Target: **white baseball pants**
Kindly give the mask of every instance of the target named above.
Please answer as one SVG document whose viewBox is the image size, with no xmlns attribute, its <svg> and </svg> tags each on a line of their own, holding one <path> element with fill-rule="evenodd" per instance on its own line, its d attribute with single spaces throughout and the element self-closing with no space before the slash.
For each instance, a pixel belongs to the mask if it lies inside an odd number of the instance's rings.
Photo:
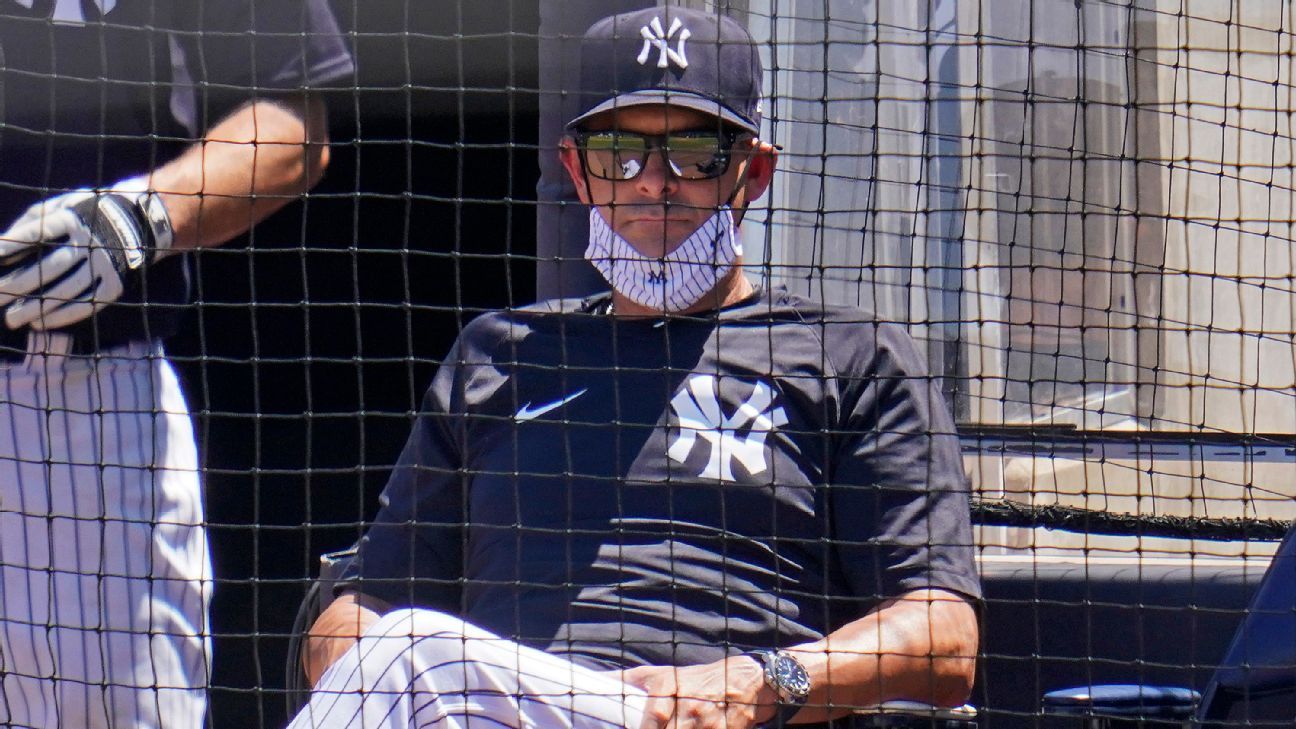
<svg viewBox="0 0 1296 729">
<path fill-rule="evenodd" d="M 647 697 L 640 689 L 624 684 L 614 673 L 592 671 L 560 658 L 493 635 L 458 618 L 430 610 L 398 610 L 385 616 L 320 678 L 308 704 L 291 723 L 288 729 L 417 729 L 425 727 L 456 729 L 491 726 L 554 729 L 605 729 L 640 726 Z"/>
<path fill-rule="evenodd" d="M 203 725 L 210 654 L 207 618 L 211 576 L 193 430 L 177 377 L 158 346 L 140 342 L 89 358 L 57 355 L 62 335 L 49 335 L 50 341 L 24 362 L 0 367 L 0 726 L 36 728 L 197 729 Z"/>
</svg>

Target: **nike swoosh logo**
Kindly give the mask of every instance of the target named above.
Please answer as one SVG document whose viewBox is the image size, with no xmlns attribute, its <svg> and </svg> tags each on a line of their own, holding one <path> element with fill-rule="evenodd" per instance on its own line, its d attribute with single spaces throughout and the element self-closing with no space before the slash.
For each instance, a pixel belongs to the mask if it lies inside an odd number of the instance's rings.
<svg viewBox="0 0 1296 729">
<path fill-rule="evenodd" d="M 587 387 L 582 389 L 564 398 L 541 406 L 534 409 L 530 408 L 531 404 L 529 401 L 516 412 L 515 419 L 518 422 L 523 422 L 531 420 L 554 410 L 574 400 L 587 392 Z"/>
</svg>

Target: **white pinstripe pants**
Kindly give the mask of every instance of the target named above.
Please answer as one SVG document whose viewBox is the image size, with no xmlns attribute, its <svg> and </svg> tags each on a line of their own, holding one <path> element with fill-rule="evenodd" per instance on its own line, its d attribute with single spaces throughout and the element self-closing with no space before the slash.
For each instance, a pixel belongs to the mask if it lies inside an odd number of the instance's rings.
<svg viewBox="0 0 1296 729">
<path fill-rule="evenodd" d="M 625 685 L 613 673 L 600 673 L 543 652 L 500 638 L 451 616 L 430 610 L 397 610 L 385 616 L 320 678 L 309 703 L 291 723 L 288 729 L 417 729 L 425 727 L 464 729 L 491 726 L 554 729 L 639 728 L 647 695 L 637 688 Z"/>
<path fill-rule="evenodd" d="M 136 343 L 90 358 L 55 355 L 60 335 L 51 335 L 54 341 L 24 362 L 0 367 L 0 726 L 45 729 L 154 729 L 199 729 L 204 718 L 210 649 L 207 622 L 211 577 L 193 431 L 178 380 L 156 344 Z"/>
</svg>

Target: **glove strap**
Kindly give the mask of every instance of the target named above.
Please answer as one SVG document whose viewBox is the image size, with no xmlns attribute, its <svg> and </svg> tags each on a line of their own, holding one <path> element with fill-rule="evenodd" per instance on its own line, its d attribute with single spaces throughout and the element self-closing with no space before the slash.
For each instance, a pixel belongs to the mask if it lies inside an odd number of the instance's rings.
<svg viewBox="0 0 1296 729">
<path fill-rule="evenodd" d="M 156 261 L 173 252 L 174 233 L 169 214 L 159 194 L 149 188 L 150 175 L 143 174 L 120 181 L 104 192 L 114 193 L 124 196 L 134 205 L 152 238 L 149 250 L 145 252 L 151 262 Z"/>
<path fill-rule="evenodd" d="M 170 217 L 160 196 L 155 191 L 146 191 L 134 197 L 134 201 L 150 231 L 152 240 L 151 260 L 156 261 L 172 252 L 174 233 Z"/>
<path fill-rule="evenodd" d="M 94 239 L 108 243 L 102 247 L 112 260 L 114 266 L 120 274 L 139 270 L 148 260 L 147 246 L 149 233 L 141 210 L 129 197 L 118 194 L 104 194 L 76 205 L 71 209 L 86 223 Z"/>
</svg>

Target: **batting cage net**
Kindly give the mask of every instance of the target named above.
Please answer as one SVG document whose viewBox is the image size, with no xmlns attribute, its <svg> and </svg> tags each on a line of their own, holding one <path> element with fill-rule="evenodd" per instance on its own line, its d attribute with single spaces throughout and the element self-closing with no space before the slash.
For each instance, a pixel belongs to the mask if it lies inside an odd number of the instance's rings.
<svg viewBox="0 0 1296 729">
<path fill-rule="evenodd" d="M 1290 0 L 532 0 L 0 0 L 0 566 L 0 726 L 434 726 L 446 714 L 502 725 L 656 726 L 647 672 L 616 681 L 609 706 L 580 703 L 619 667 L 705 665 L 757 649 L 792 649 L 811 688 L 800 719 L 846 726 L 1077 726 L 1108 709 L 1130 720 L 1288 726 L 1295 717 L 1296 291 L 1293 93 L 1296 12 Z M 357 604 L 403 635 L 448 634 L 426 615 L 469 622 L 453 653 L 374 658 L 318 676 L 368 622 Z M 424 685 L 444 666 L 489 666 L 489 702 L 463 686 Z M 885 613 L 904 595 L 928 605 L 921 646 Z M 769 662 L 765 678 L 783 703 L 776 724 L 796 711 L 795 670 Z M 837 635 L 836 678 L 804 647 Z M 891 698 L 965 707 L 953 713 L 874 706 Z M 864 658 L 879 650 L 922 658 L 920 669 Z M 681 677 L 670 699 L 679 727 L 692 695 Z M 568 123 L 618 93 L 632 94 L 576 124 Z M 426 609 L 396 626 L 391 608 Z"/>
</svg>

